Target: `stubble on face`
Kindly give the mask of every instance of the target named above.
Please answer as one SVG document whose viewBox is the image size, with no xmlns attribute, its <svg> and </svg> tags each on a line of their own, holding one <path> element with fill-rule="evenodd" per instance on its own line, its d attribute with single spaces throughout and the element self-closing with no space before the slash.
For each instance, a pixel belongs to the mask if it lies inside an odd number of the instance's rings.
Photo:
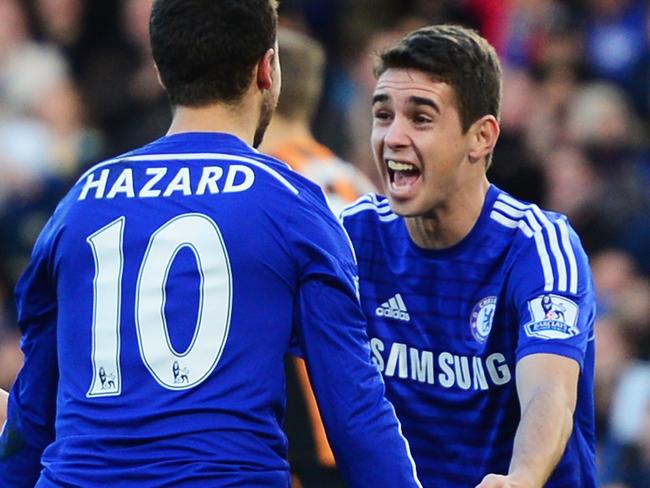
<svg viewBox="0 0 650 488">
<path fill-rule="evenodd" d="M 277 99 L 274 98 L 273 93 L 269 91 L 264 96 L 261 104 L 259 120 L 254 134 L 253 143 L 253 148 L 258 148 L 262 142 L 266 131 L 270 123 L 276 107 L 277 105 Z"/>
<path fill-rule="evenodd" d="M 276 40 L 275 49 L 276 54 L 273 60 L 273 79 L 274 87 L 264 93 L 261 103 L 259 120 L 254 134 L 253 143 L 253 147 L 257 149 L 262 143 L 266 131 L 270 123 L 278 103 L 280 93 L 281 81 L 281 73 L 278 52 L 278 45 Z"/>
</svg>

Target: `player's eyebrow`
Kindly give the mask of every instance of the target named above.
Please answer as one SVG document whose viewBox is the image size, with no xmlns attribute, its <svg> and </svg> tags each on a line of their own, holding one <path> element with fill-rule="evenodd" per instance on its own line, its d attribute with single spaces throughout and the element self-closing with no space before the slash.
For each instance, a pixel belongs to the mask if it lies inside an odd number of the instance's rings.
<svg viewBox="0 0 650 488">
<path fill-rule="evenodd" d="M 440 113 L 440 110 L 437 104 L 432 100 L 428 98 L 424 97 L 415 96 L 411 96 L 410 98 L 409 96 L 409 103 L 417 105 L 423 105 L 428 106 L 432 108 L 438 113 Z"/>
<path fill-rule="evenodd" d="M 389 100 L 389 96 L 386 94 L 377 94 L 373 96 L 372 101 L 372 105 L 379 103 L 385 102 Z"/>
</svg>

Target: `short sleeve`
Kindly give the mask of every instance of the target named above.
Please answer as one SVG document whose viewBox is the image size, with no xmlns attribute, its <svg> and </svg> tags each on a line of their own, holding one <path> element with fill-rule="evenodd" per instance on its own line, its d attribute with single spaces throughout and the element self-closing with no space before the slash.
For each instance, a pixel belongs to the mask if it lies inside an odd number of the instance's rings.
<svg viewBox="0 0 650 488">
<path fill-rule="evenodd" d="M 523 242 L 510 274 L 507 291 L 509 300 L 518 323 L 519 335 L 516 355 L 518 360 L 530 354 L 543 353 L 556 354 L 574 359 L 582 367 L 588 342 L 593 339 L 593 327 L 595 316 L 595 301 L 592 277 L 587 258 L 578 237 L 568 224 L 564 216 L 554 218 L 539 213 L 540 227 Z"/>
</svg>

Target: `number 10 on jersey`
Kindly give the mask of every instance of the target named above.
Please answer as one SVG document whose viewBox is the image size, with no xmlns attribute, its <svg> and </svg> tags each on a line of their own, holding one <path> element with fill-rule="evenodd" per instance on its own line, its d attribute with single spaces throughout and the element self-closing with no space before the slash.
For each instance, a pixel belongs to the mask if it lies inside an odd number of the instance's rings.
<svg viewBox="0 0 650 488">
<path fill-rule="evenodd" d="M 232 303 L 232 277 L 228 255 L 220 230 L 213 220 L 202 214 L 184 214 L 170 220 L 157 229 L 151 236 L 139 270 L 136 291 L 134 316 L 140 356 L 144 364 L 155 380 L 165 389 L 180 390 L 195 387 L 210 375 L 220 359 L 229 331 Z M 117 396 L 122 393 L 122 377 L 120 363 L 120 327 L 122 312 L 122 288 L 124 261 L 124 243 L 125 217 L 120 217 L 87 238 L 93 254 L 95 268 L 92 337 L 92 356 L 93 378 L 86 396 L 91 397 Z M 194 255 L 200 278 L 198 311 L 196 324 L 190 344 L 184 352 L 177 352 L 171 343 L 165 315 L 166 289 L 170 270 L 176 256 L 184 248 L 188 248 Z"/>
</svg>

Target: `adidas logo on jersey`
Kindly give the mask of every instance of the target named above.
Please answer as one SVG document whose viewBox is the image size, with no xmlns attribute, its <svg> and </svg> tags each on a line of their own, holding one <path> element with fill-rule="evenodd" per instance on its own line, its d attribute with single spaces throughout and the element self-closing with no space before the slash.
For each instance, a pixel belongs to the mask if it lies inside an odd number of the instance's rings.
<svg viewBox="0 0 650 488">
<path fill-rule="evenodd" d="M 376 308 L 376 315 L 380 317 L 392 318 L 398 320 L 407 322 L 410 321 L 410 317 L 400 293 L 397 293 L 394 297 L 385 302 L 380 306 Z"/>
</svg>

